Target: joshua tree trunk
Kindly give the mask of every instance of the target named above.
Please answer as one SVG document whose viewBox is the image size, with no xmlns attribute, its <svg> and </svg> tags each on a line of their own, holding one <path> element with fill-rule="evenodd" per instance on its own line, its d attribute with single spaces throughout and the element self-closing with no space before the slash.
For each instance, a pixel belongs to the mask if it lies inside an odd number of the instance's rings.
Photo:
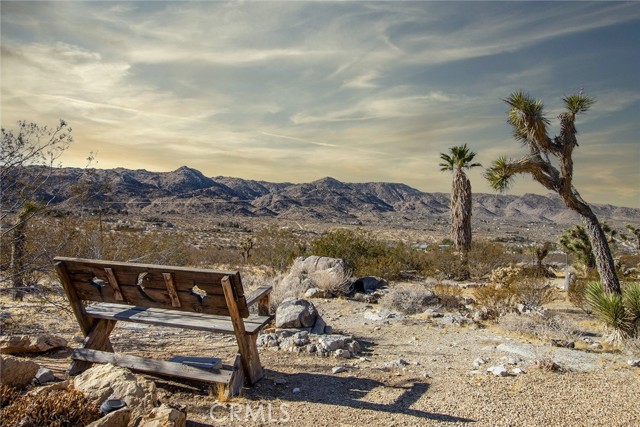
<svg viewBox="0 0 640 427">
<path fill-rule="evenodd" d="M 472 211 L 472 199 L 471 184 L 465 173 L 461 170 L 454 170 L 454 176 L 451 203 L 452 240 L 454 241 L 456 249 L 460 254 L 460 258 L 462 263 L 462 278 L 467 279 L 470 275 L 468 264 L 468 254 L 472 239 L 471 219 Z"/>
<path fill-rule="evenodd" d="M 581 213 L 586 232 L 589 237 L 598 272 L 600 274 L 603 285 L 607 291 L 620 294 L 621 292 L 620 284 L 615 269 L 615 264 L 609 248 L 605 234 L 596 216 L 592 213 L 590 208 L 587 207 L 591 215 L 585 215 Z"/>
</svg>

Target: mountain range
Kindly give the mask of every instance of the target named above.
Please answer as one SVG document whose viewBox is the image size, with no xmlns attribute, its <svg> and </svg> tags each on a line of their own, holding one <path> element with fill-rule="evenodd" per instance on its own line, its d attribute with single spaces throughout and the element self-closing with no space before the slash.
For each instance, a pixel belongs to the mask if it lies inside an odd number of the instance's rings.
<svg viewBox="0 0 640 427">
<path fill-rule="evenodd" d="M 332 222 L 393 221 L 415 221 L 437 217 L 447 218 L 449 211 L 449 194 L 423 192 L 403 184 L 382 182 L 360 183 L 345 183 L 329 177 L 308 183 L 274 183 L 230 177 L 207 177 L 197 170 L 184 166 L 172 172 L 150 172 L 145 170 L 57 168 L 39 191 L 39 197 L 61 208 L 71 208 L 79 204 L 88 207 L 152 215 L 174 214 L 181 215 L 209 215 L 245 217 L 271 217 L 296 220 L 302 219 Z M 475 221 L 493 221 L 504 219 L 514 222 L 538 222 L 560 224 L 571 224 L 579 221 L 578 216 L 566 208 L 559 196 L 530 194 L 520 195 L 473 194 L 473 213 Z M 594 204 L 593 209 L 599 218 L 619 222 L 636 223 L 640 222 L 640 209 Z M 35 175 L 39 169 L 31 166 L 29 175 Z"/>
</svg>

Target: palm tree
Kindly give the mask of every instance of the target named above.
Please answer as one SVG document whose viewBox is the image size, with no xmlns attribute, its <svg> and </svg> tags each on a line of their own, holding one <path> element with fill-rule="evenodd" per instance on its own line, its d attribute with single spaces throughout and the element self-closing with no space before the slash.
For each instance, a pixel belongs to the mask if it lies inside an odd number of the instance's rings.
<svg viewBox="0 0 640 427">
<path fill-rule="evenodd" d="M 453 177 L 450 215 L 451 219 L 451 235 L 455 245 L 456 250 L 460 253 L 463 269 L 462 274 L 464 279 L 469 277 L 468 260 L 468 252 L 470 248 L 472 239 L 471 221 L 472 211 L 472 197 L 471 184 L 464 171 L 466 169 L 481 166 L 481 163 L 472 163 L 476 153 L 469 150 L 466 144 L 449 148 L 450 154 L 441 153 L 440 158 L 444 161 L 439 164 L 441 171 L 453 171 Z"/>
<path fill-rule="evenodd" d="M 506 191 L 511 185 L 515 175 L 527 173 L 546 188 L 559 194 L 567 207 L 581 215 L 585 230 L 591 244 L 597 268 L 606 292 L 621 294 L 620 284 L 615 271 L 615 267 L 606 236 L 596 216 L 590 207 L 582 198 L 573 184 L 573 167 L 572 152 L 578 145 L 576 137 L 575 119 L 578 114 L 588 111 L 595 101 L 581 92 L 563 98 L 566 110 L 559 115 L 561 133 L 553 138 L 548 137 L 547 126 L 551 123 L 544 115 L 542 101 L 534 99 L 522 91 L 518 91 L 511 94 L 505 101 L 510 107 L 508 114 L 508 123 L 513 126 L 515 139 L 529 149 L 529 154 L 517 160 L 508 159 L 503 156 L 499 157 L 486 172 L 485 176 L 493 188 L 499 191 Z M 559 169 L 550 160 L 549 155 L 556 158 Z"/>
</svg>

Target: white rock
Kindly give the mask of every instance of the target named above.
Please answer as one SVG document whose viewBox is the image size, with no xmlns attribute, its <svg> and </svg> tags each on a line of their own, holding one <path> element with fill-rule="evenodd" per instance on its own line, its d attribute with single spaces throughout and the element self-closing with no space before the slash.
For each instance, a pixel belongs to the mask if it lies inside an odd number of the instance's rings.
<svg viewBox="0 0 640 427">
<path fill-rule="evenodd" d="M 347 359 L 351 357 L 351 353 L 347 350 L 341 349 L 337 349 L 334 354 L 336 358 L 343 358 Z"/>
<path fill-rule="evenodd" d="M 632 366 L 633 367 L 640 367 L 640 359 L 637 359 L 633 360 L 629 360 L 627 361 L 628 365 Z"/>
<path fill-rule="evenodd" d="M 477 358 L 473 361 L 473 366 L 478 367 L 487 363 L 489 362 L 485 359 L 481 357 Z"/>
<path fill-rule="evenodd" d="M 348 370 L 344 367 L 340 366 L 337 366 L 332 368 L 332 373 L 335 374 L 345 372 Z"/>
<path fill-rule="evenodd" d="M 508 370 L 503 366 L 501 366 L 497 365 L 499 366 L 494 366 L 487 368 L 487 371 L 495 375 L 501 377 L 508 376 Z"/>
<path fill-rule="evenodd" d="M 300 393 L 301 391 L 301 389 L 297 387 L 295 388 L 293 388 L 292 392 L 295 393 Z"/>
</svg>

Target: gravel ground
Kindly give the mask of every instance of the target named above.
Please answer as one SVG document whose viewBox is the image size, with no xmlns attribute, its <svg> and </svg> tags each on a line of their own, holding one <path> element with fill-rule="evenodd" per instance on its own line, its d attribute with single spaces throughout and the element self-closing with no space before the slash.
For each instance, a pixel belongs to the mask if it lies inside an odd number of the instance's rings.
<svg viewBox="0 0 640 427">
<path fill-rule="evenodd" d="M 362 358 L 342 359 L 264 348 L 260 350 L 266 377 L 224 407 L 203 388 L 150 377 L 159 385 L 163 401 L 186 406 L 189 426 L 226 425 L 341 426 L 640 426 L 640 369 L 627 366 L 627 354 L 558 349 L 511 335 L 496 327 L 443 325 L 441 319 L 429 319 L 419 316 L 374 321 L 365 319 L 364 312 L 379 309 L 359 302 L 334 300 L 313 300 L 324 319 L 339 333 L 353 335 L 364 347 Z M 116 350 L 143 356 L 168 358 L 172 355 L 215 355 L 229 361 L 236 347 L 231 337 L 212 336 L 197 332 L 126 325 L 117 327 L 112 336 Z M 54 321 L 32 320 L 50 332 L 64 335 L 75 347 L 73 318 L 58 315 Z M 38 362 L 61 375 L 69 362 L 69 349 L 38 356 Z M 486 372 L 487 367 L 504 364 L 508 369 L 521 368 L 523 373 L 501 377 Z M 534 360 L 557 359 L 564 370 L 552 371 L 537 368 Z M 406 361 L 406 365 L 388 368 L 384 365 L 399 359 Z M 480 357 L 485 358 L 486 364 L 474 367 L 474 361 Z M 345 366 L 345 372 L 333 374 L 332 367 Z M 38 316 L 50 316 L 46 310 L 40 310 Z"/>
</svg>

